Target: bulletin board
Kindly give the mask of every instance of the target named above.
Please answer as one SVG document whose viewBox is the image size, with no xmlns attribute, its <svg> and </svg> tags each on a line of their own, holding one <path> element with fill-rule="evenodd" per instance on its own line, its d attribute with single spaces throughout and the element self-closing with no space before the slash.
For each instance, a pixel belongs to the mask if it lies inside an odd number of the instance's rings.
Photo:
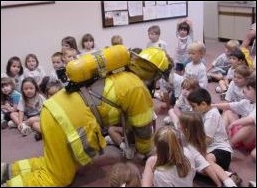
<svg viewBox="0 0 257 188">
<path fill-rule="evenodd" d="M 102 17 L 103 28 L 109 27 L 113 27 L 117 26 L 128 25 L 136 23 L 159 20 L 179 18 L 188 16 L 188 1 L 101 1 Z"/>
</svg>

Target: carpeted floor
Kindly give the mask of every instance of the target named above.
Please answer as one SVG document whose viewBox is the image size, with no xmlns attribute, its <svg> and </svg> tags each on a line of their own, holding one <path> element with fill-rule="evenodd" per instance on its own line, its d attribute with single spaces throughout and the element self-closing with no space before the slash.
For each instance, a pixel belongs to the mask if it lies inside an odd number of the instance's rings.
<svg viewBox="0 0 257 188">
<path fill-rule="evenodd" d="M 109 186 L 108 181 L 108 174 L 112 165 L 118 161 L 124 160 L 119 149 L 113 146 L 108 146 L 105 150 L 105 154 L 95 158 L 93 164 L 84 167 L 80 169 L 70 187 L 104 187 Z M 22 137 L 17 129 L 10 129 L 6 128 L 8 129 L 1 130 L 1 161 L 8 162 L 12 162 L 19 159 L 41 156 L 42 152 L 43 142 L 36 142 L 32 134 L 26 137 Z M 256 182 L 256 162 L 253 161 L 247 152 L 243 151 L 235 150 L 230 167 L 231 171 L 236 171 L 243 180 L 242 186 L 247 186 L 248 181 L 252 180 Z M 207 62 L 207 66 L 209 66 L 212 60 L 218 55 L 223 52 L 224 48 L 224 43 L 219 42 L 211 40 L 205 40 L 206 44 L 206 53 L 205 58 Z M 194 187 L 211 187 L 215 186 L 210 180 L 202 177 L 197 177 L 194 182 Z M 215 103 L 220 101 L 219 96 L 215 93 L 214 89 L 218 83 L 210 83 L 207 88 L 212 95 L 212 101 Z M 136 158 L 132 160 L 137 164 L 137 165 L 142 172 L 145 163 L 141 160 Z M 158 115 L 157 123 L 157 127 L 163 125 L 163 119 L 166 115 L 165 113 Z"/>
</svg>

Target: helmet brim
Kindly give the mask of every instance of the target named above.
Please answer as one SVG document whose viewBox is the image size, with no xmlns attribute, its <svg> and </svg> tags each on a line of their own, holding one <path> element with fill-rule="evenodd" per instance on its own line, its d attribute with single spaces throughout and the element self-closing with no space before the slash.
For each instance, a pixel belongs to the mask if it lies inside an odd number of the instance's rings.
<svg viewBox="0 0 257 188">
<path fill-rule="evenodd" d="M 137 53 L 131 50 L 130 53 L 143 60 L 147 62 L 149 62 L 149 66 L 154 67 L 154 69 L 159 70 L 157 71 L 162 72 L 155 64 L 144 58 L 143 58 Z"/>
</svg>

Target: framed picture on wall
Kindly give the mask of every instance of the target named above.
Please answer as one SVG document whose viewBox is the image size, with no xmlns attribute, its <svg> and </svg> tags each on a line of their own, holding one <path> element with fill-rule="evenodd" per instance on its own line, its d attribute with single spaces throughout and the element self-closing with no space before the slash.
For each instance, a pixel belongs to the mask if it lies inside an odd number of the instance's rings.
<svg viewBox="0 0 257 188">
<path fill-rule="evenodd" d="M 48 4 L 55 3 L 55 1 L 1 1 L 1 8 L 8 8 L 15 7 L 26 6 L 33 5 L 44 4 Z"/>
</svg>

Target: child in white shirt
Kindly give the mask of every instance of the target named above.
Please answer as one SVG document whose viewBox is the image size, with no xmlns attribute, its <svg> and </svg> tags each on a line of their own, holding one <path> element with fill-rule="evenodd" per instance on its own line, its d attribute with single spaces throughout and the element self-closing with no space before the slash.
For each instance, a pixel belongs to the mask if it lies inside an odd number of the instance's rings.
<svg viewBox="0 0 257 188">
<path fill-rule="evenodd" d="M 255 146 L 256 132 L 256 127 L 251 125 L 255 124 L 251 121 L 247 121 L 241 120 L 239 119 L 244 119 L 249 116 L 256 119 L 256 115 L 253 114 L 256 113 L 256 78 L 255 74 L 254 74 L 247 78 L 246 86 L 245 84 L 244 88 L 244 92 L 245 96 L 248 99 L 244 99 L 238 102 L 212 104 L 212 106 L 215 106 L 226 111 L 223 112 L 223 121 L 225 125 L 230 138 L 231 145 L 236 148 L 238 147 L 242 147 L 246 149 L 252 150 Z"/>
<path fill-rule="evenodd" d="M 224 52 L 215 59 L 212 63 L 212 65 L 207 72 L 208 72 L 208 80 L 209 82 L 214 81 L 218 81 L 222 79 L 227 73 L 231 65 L 229 59 L 229 54 L 239 48 L 240 44 L 238 40 L 229 40 L 225 45 L 225 52 Z"/>
<path fill-rule="evenodd" d="M 12 78 L 15 84 L 15 90 L 19 92 L 20 92 L 21 88 L 21 84 L 23 79 L 24 79 L 24 71 L 20 58 L 16 56 L 12 56 L 8 61 L 6 67 L 6 72 L 2 73 L 1 74 L 1 78 L 5 77 L 9 77 Z"/>
<path fill-rule="evenodd" d="M 52 55 L 51 59 L 52 61 L 52 65 L 54 70 L 51 72 L 50 77 L 50 81 L 55 81 L 60 79 L 58 77 L 56 71 L 60 69 L 65 68 L 65 65 L 62 59 L 62 54 L 63 56 L 62 52 L 56 52 Z"/>
<path fill-rule="evenodd" d="M 171 108 L 168 112 L 169 115 L 166 117 L 164 119 L 165 124 L 170 124 L 172 121 L 175 126 L 175 127 L 178 128 L 179 128 L 179 117 L 183 112 L 192 110 L 191 109 L 191 107 L 186 98 L 192 90 L 193 90 L 200 87 L 199 84 L 199 82 L 195 79 L 184 79 L 184 80 L 180 86 L 182 90 L 180 95 L 178 99 L 175 104 L 174 108 Z"/>
<path fill-rule="evenodd" d="M 44 76 L 46 75 L 45 72 L 41 66 L 39 66 L 39 62 L 37 56 L 34 54 L 28 54 L 25 59 L 24 77 L 25 78 L 30 77 L 34 78 L 38 86 L 40 84 Z"/>
<path fill-rule="evenodd" d="M 204 124 L 202 119 L 201 114 L 193 111 L 187 111 L 182 114 L 179 118 L 179 123 L 182 131 L 188 144 L 191 145 L 200 153 L 204 156 L 206 156 L 207 149 L 206 136 L 204 129 Z M 215 171 L 215 173 L 220 181 L 227 187 L 232 187 L 237 186 L 236 183 L 239 184 L 242 182 L 241 177 L 240 179 L 236 173 L 227 172 L 222 169 L 219 165 L 215 163 L 211 163 L 212 166 Z M 232 175 L 237 176 L 237 180 L 235 183 L 231 177 Z"/>
<path fill-rule="evenodd" d="M 157 47 L 162 49 L 166 51 L 167 53 L 167 43 L 164 41 L 160 39 L 160 33 L 161 35 L 160 27 L 158 25 L 154 25 L 148 28 L 148 36 L 150 41 L 147 43 L 146 47 Z"/>
<path fill-rule="evenodd" d="M 237 49 L 231 52 L 228 57 L 231 65 L 227 73 L 219 82 L 219 86 L 216 87 L 215 91 L 224 95 L 220 97 L 224 98 L 226 92 L 228 88 L 229 84 L 233 78 L 234 76 L 234 71 L 237 66 L 243 64 L 247 65 L 244 53 L 238 48 Z"/>
<path fill-rule="evenodd" d="M 194 78 L 198 80 L 199 82 L 200 87 L 205 88 L 206 88 L 208 83 L 206 67 L 203 62 L 203 57 L 205 53 L 205 46 L 202 42 L 198 41 L 197 41 L 190 44 L 187 49 L 191 62 L 186 65 L 185 70 L 184 78 Z"/>
<path fill-rule="evenodd" d="M 95 47 L 94 37 L 89 33 L 86 33 L 82 38 L 82 48 L 81 55 L 93 53 L 97 51 Z"/>
<path fill-rule="evenodd" d="M 192 187 L 196 171 L 200 172 L 204 172 L 208 174 L 214 181 L 217 185 L 221 186 L 219 181 L 215 176 L 213 168 L 199 152 L 191 146 L 183 142 L 183 137 L 179 131 L 175 129 L 170 126 L 165 126 L 157 130 L 154 137 L 154 142 L 156 149 L 156 155 L 151 156 L 147 159 L 142 177 L 142 186 L 145 187 Z"/>
<path fill-rule="evenodd" d="M 239 101 L 245 98 L 243 91 L 243 89 L 246 83 L 247 77 L 249 77 L 251 75 L 251 71 L 249 67 L 246 65 L 239 65 L 235 68 L 234 73 L 233 79 L 230 83 L 228 87 L 228 89 L 225 96 L 225 100 L 231 102 L 235 101 Z"/>
<path fill-rule="evenodd" d="M 178 98 L 181 92 L 181 83 L 182 83 L 184 79 L 183 74 L 184 76 L 184 65 L 180 64 L 177 64 L 174 71 L 174 69 L 171 70 L 169 77 L 169 82 L 171 83 L 172 87 L 170 97 L 170 102 L 171 106 L 174 106 L 176 101 Z"/>
<path fill-rule="evenodd" d="M 206 135 L 207 151 L 206 159 L 211 162 L 216 163 L 220 166 L 225 170 L 228 170 L 231 160 L 231 155 L 232 151 L 233 151 L 229 142 L 225 127 L 222 122 L 222 118 L 217 108 L 211 106 L 211 95 L 205 88 L 199 88 L 194 90 L 188 95 L 187 99 L 192 107 L 193 111 L 195 111 L 201 114 L 204 125 L 204 131 Z"/>
<path fill-rule="evenodd" d="M 192 22 L 188 19 L 183 19 L 183 20 L 178 22 L 177 27 L 176 36 L 178 40 L 178 41 L 174 57 L 175 67 L 175 68 L 178 66 L 183 66 L 185 69 L 186 64 L 190 62 L 190 60 L 189 56 L 187 52 L 187 48 L 193 41 L 193 35 Z"/>
<path fill-rule="evenodd" d="M 44 96 L 40 94 L 39 88 L 35 81 L 33 77 L 28 77 L 28 78 L 23 79 L 21 91 L 22 89 L 22 97 L 18 104 L 17 108 L 18 110 L 18 120 L 19 118 L 18 124 L 18 128 L 24 136 L 29 135 L 32 131 L 32 129 L 38 132 L 41 132 L 40 125 L 40 114 L 45 98 Z"/>
</svg>

